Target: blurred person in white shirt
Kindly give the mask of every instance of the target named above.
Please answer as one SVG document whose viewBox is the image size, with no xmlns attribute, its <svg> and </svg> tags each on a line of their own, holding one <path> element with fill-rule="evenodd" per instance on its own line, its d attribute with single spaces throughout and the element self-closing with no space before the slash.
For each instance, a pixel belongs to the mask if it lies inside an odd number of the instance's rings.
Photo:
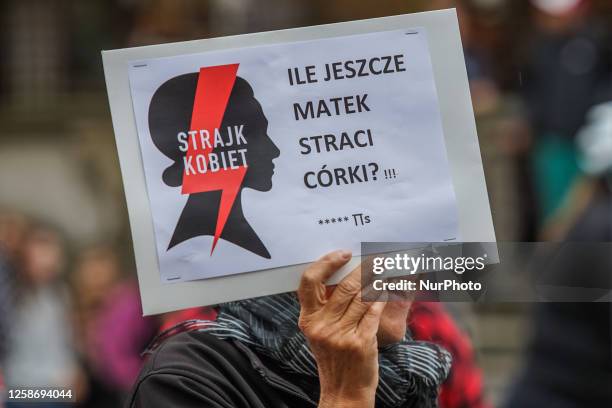
<svg viewBox="0 0 612 408">
<path fill-rule="evenodd" d="M 67 294 L 59 280 L 65 261 L 65 251 L 62 238 L 58 231 L 51 227 L 43 224 L 36 224 L 31 227 L 25 237 L 21 248 L 19 260 L 16 266 L 17 279 L 14 312 L 10 320 L 6 360 L 4 365 L 6 387 L 28 386 L 33 387 L 73 387 L 78 372 L 71 341 L 72 337 L 67 310 Z"/>
</svg>

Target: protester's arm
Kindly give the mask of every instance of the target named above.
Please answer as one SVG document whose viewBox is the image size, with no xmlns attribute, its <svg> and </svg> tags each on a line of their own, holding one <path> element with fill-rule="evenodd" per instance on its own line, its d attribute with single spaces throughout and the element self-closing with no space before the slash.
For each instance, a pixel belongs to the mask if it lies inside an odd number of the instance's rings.
<svg viewBox="0 0 612 408">
<path fill-rule="evenodd" d="M 327 255 L 310 266 L 303 275 L 298 292 L 301 305 L 299 325 L 306 337 L 317 362 L 321 392 L 319 408 L 372 408 L 375 404 L 375 395 L 378 382 L 378 358 L 377 333 L 381 315 L 385 306 L 383 302 L 370 303 L 361 301 L 360 268 L 355 269 L 338 284 L 331 296 L 327 298 L 325 283 L 327 279 L 350 259 L 350 253 L 339 251 Z"/>
</svg>

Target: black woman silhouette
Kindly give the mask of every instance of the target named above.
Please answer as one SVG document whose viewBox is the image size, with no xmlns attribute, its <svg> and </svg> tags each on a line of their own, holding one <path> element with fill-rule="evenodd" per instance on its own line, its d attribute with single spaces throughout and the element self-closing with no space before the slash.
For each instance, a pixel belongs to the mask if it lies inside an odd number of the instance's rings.
<svg viewBox="0 0 612 408">
<path fill-rule="evenodd" d="M 274 166 L 272 160 L 280 155 L 280 151 L 267 134 L 268 121 L 248 82 L 242 78 L 235 76 L 237 64 L 232 77 L 233 84 L 225 109 L 221 106 L 219 130 L 243 126 L 243 136 L 246 141 L 244 157 L 248 166 L 239 186 L 237 186 L 235 199 L 231 199 L 223 218 L 220 214 L 225 198 L 223 189 L 197 192 L 190 192 L 187 202 L 180 216 L 168 246 L 168 250 L 185 241 L 198 236 L 214 236 L 213 251 L 218 238 L 225 240 L 267 259 L 271 258 L 269 251 L 244 216 L 241 199 L 242 189 L 247 187 L 263 192 L 271 190 Z M 199 73 L 193 73 L 177 76 L 164 83 L 156 90 L 149 108 L 149 129 L 154 144 L 163 154 L 172 160 L 173 164 L 164 171 L 162 178 L 165 184 L 172 187 L 182 186 L 185 194 L 184 176 L 187 163 L 184 157 L 189 153 L 182 150 L 178 134 L 192 129 L 196 91 L 204 69 Z M 215 154 L 221 154 L 237 149 L 235 141 L 231 147 L 214 147 Z M 213 92 L 212 99 L 217 99 Z M 214 82 L 214 78 L 208 80 Z"/>
</svg>

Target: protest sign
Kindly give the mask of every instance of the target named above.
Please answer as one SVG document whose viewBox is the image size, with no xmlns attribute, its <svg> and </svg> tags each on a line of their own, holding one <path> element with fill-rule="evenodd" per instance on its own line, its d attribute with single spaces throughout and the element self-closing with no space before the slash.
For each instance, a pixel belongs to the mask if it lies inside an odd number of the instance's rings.
<svg viewBox="0 0 612 408">
<path fill-rule="evenodd" d="M 232 37 L 103 52 L 109 97 L 128 202 L 144 310 L 148 314 L 296 289 L 303 265 L 334 249 L 351 249 L 358 259 L 361 241 L 414 242 L 490 241 L 494 239 L 454 11 L 443 11 Z"/>
</svg>

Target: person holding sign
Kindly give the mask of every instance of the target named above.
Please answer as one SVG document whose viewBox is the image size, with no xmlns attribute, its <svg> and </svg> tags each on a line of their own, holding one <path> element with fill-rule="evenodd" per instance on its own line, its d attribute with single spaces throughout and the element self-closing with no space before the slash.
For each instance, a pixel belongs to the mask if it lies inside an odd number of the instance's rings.
<svg viewBox="0 0 612 408">
<path fill-rule="evenodd" d="M 448 352 L 435 344 L 413 341 L 407 333 L 406 324 L 411 302 L 366 302 L 361 300 L 361 270 L 357 267 L 331 291 L 324 285 L 327 280 L 351 259 L 351 253 L 337 250 L 316 261 L 304 272 L 297 293 L 289 293 L 222 304 L 216 322 L 195 321 L 185 322 L 190 332 L 180 333 L 155 347 L 129 398 L 128 406 L 133 408 L 180 407 L 320 407 L 436 407 L 438 388 L 450 371 L 451 358 Z"/>
</svg>

